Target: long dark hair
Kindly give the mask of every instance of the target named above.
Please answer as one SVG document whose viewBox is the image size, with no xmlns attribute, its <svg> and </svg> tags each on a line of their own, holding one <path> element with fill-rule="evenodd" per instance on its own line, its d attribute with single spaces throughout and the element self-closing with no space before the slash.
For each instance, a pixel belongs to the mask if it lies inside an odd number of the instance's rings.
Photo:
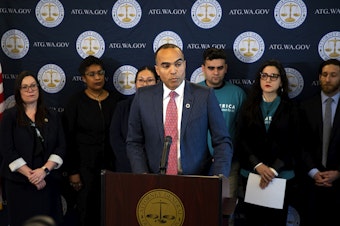
<svg viewBox="0 0 340 226">
<path fill-rule="evenodd" d="M 37 102 L 37 107 L 35 117 L 35 123 L 37 126 L 41 126 L 44 124 L 47 113 L 47 110 L 44 104 L 42 92 L 42 90 L 36 77 L 32 72 L 25 70 L 20 73 L 17 77 L 15 81 L 14 89 L 15 97 L 16 104 L 15 105 L 18 110 L 18 115 L 17 119 L 19 125 L 28 125 L 27 117 L 25 113 L 25 104 L 22 98 L 20 93 L 22 81 L 25 77 L 29 76 L 33 77 L 37 84 L 38 84 L 38 88 L 39 96 Z"/>
<path fill-rule="evenodd" d="M 254 83 L 249 91 L 249 93 L 248 97 L 244 103 L 243 106 L 243 111 L 248 119 L 253 119 L 254 116 L 259 109 L 260 104 L 262 100 L 262 96 L 263 92 L 261 88 L 260 81 L 260 74 L 266 66 L 273 66 L 277 68 L 279 72 L 282 84 L 282 87 L 277 90 L 277 95 L 281 97 L 281 100 L 287 100 L 289 99 L 288 92 L 288 81 L 285 70 L 283 66 L 278 60 L 273 59 L 264 62 L 257 71 Z"/>
</svg>

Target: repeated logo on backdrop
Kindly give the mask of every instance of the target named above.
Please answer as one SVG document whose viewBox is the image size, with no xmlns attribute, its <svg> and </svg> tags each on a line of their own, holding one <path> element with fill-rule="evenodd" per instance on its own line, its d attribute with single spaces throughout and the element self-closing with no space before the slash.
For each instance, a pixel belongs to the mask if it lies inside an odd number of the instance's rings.
<svg viewBox="0 0 340 226">
<path fill-rule="evenodd" d="M 340 59 L 340 32 L 331 32 L 323 36 L 319 43 L 319 51 L 320 57 L 324 60 L 331 58 L 335 58 Z"/>
<path fill-rule="evenodd" d="M 59 92 L 63 88 L 65 84 L 66 78 L 64 71 L 58 65 L 52 64 L 47 64 L 49 65 L 45 65 L 39 70 L 38 75 L 38 79 L 39 83 L 43 90 L 49 93 L 55 93 Z"/>
<path fill-rule="evenodd" d="M 222 17 L 222 9 L 219 3 L 215 0 L 208 1 L 206 0 L 199 0 L 194 3 L 194 4 L 191 9 L 191 16 L 194 23 L 199 27 L 206 29 L 212 28 L 218 24 Z"/>
<path fill-rule="evenodd" d="M 83 58 L 84 58 L 90 55 L 93 55 L 99 58 L 102 56 L 105 50 L 105 42 L 101 35 L 94 31 L 84 31 L 78 38 L 76 42 L 76 48 L 79 55 Z"/>
<path fill-rule="evenodd" d="M 260 59 L 263 54 L 265 50 L 265 45 L 263 40 L 261 36 L 254 32 L 248 31 L 250 32 L 245 32 L 239 35 L 235 40 L 233 48 L 235 56 L 241 61 L 245 63 L 252 63 Z"/>
<path fill-rule="evenodd" d="M 203 72 L 201 67 L 198 68 L 193 72 L 191 76 L 190 81 L 194 83 L 199 83 L 205 80 L 205 76 Z"/>
<path fill-rule="evenodd" d="M 176 45 L 182 49 L 183 49 L 183 43 L 179 35 L 172 31 L 164 31 L 159 34 L 158 34 L 154 40 L 153 44 L 153 48 L 154 52 L 162 45 L 167 43 L 171 43 Z"/>
<path fill-rule="evenodd" d="M 275 57 L 275 53 L 286 55 L 300 53 L 304 51 L 310 53 L 317 52 L 322 60 L 333 58 L 340 59 L 340 31 L 330 29 L 314 37 L 318 44 L 314 44 L 307 38 L 303 40 L 307 43 L 294 43 L 295 39 L 289 38 L 286 44 L 279 40 L 275 40 L 270 36 L 271 28 L 266 33 L 252 25 L 261 18 L 271 19 L 275 28 L 291 34 L 302 29 L 307 21 L 307 17 L 318 16 L 318 20 L 322 20 L 326 16 L 340 16 L 340 8 L 324 9 L 322 2 L 314 4 L 320 5 L 319 9 L 310 7 L 310 3 L 299 0 L 280 0 L 273 4 L 267 4 L 266 8 L 257 7 L 255 2 L 244 7 L 241 3 L 216 0 L 198 0 L 191 2 L 179 2 L 171 7 L 171 3 L 165 3 L 155 2 L 155 7 L 142 0 L 118 0 L 113 2 L 97 3 L 88 1 L 87 7 L 80 5 L 76 8 L 68 2 L 57 0 L 39 0 L 33 9 L 28 8 L 24 9 L 9 0 L 5 0 L 9 2 L 5 7 L 0 5 L 0 17 L 13 16 L 23 16 L 7 25 L 8 30 L 2 30 L 1 37 L 1 48 L 6 60 L 15 62 L 19 60 L 25 62 L 31 51 L 39 48 L 50 56 L 51 49 L 63 48 L 63 54 L 67 55 L 69 51 L 73 51 L 82 58 L 92 55 L 100 58 L 104 56 L 117 57 L 122 65 L 111 74 L 114 87 L 125 96 L 135 93 L 134 77 L 137 70 L 134 65 L 127 65 L 117 52 L 135 50 L 154 53 L 162 44 L 171 43 L 178 45 L 182 50 L 200 59 L 196 51 L 215 45 L 231 52 L 234 61 L 242 66 L 246 64 L 245 68 L 259 62 L 268 50 Z M 51 62 L 44 65 L 38 65 L 40 82 L 43 89 L 49 93 L 58 93 L 64 89 L 66 81 L 66 75 L 76 77 L 75 73 L 66 71 L 66 66 L 54 61 L 51 55 Z M 105 23 L 106 30 L 101 29 L 101 25 L 97 27 L 90 26 L 83 29 L 78 29 L 76 34 L 62 34 L 60 40 L 54 41 L 60 37 L 48 37 L 49 32 L 54 34 L 57 29 L 61 30 L 69 25 L 64 23 L 66 18 L 70 24 L 70 16 L 79 19 L 86 25 L 86 20 L 97 20 L 101 23 Z M 302 68 L 286 68 L 290 86 L 290 97 L 294 98 L 300 95 L 305 85 Z M 31 23 L 38 24 L 42 29 L 39 34 L 33 33 L 24 26 L 17 26 L 25 23 L 25 16 L 33 13 L 35 20 Z M 191 75 L 190 81 L 197 83 L 205 79 L 200 67 L 187 72 Z M 233 83 L 247 86 L 251 84 L 251 79 L 244 79 L 232 78 Z M 250 24 L 239 29 L 235 21 L 242 21 Z M 166 25 L 164 30 L 161 20 L 165 19 L 174 23 L 170 26 Z M 225 27 L 220 27 L 232 23 L 232 32 L 224 32 Z M 144 24 L 143 19 L 154 19 L 155 24 Z M 124 37 L 113 38 L 111 33 L 124 33 Z M 93 4 L 96 9 L 86 8 Z M 160 24 L 159 30 L 147 30 L 156 28 Z M 136 38 L 131 41 L 130 33 Z M 81 80 L 69 79 L 75 83 Z M 4 78 L 10 73 L 5 71 Z M 174 22 L 180 17 L 180 23 Z M 192 57 L 187 60 L 192 62 Z"/>
<path fill-rule="evenodd" d="M 274 11 L 274 17 L 278 24 L 284 28 L 288 29 L 292 29 L 296 28 L 302 24 L 305 20 L 307 16 L 307 10 L 306 6 L 304 2 L 300 0 L 282 0 L 277 3 L 277 4 Z"/>
<path fill-rule="evenodd" d="M 27 36 L 21 31 L 20 30 L 12 29 L 3 34 L 1 41 L 1 46 L 4 53 L 10 58 L 15 59 L 19 59 L 23 57 L 28 53 L 29 49 L 29 40 Z"/>
<path fill-rule="evenodd" d="M 52 28 L 58 26 L 62 21 L 64 17 L 64 8 L 62 4 L 57 0 L 52 0 L 48 1 L 39 1 L 37 5 L 35 10 L 36 16 L 38 20 L 43 26 Z"/>
<path fill-rule="evenodd" d="M 302 76 L 299 71 L 293 68 L 285 68 L 287 79 L 288 77 L 288 94 L 290 98 L 294 98 L 298 96 L 301 92 L 304 86 L 304 81 Z"/>
<path fill-rule="evenodd" d="M 116 89 L 121 93 L 125 95 L 129 95 L 134 94 L 136 90 L 135 85 L 135 76 L 137 72 L 137 70 L 135 67 L 128 65 L 124 65 L 117 69 L 113 77 L 113 83 Z"/>
<path fill-rule="evenodd" d="M 122 28 L 129 28 L 133 27 L 137 24 L 138 24 L 140 20 L 142 15 L 142 11 L 140 6 L 137 1 L 131 0 L 118 0 L 114 5 L 112 9 L 112 17 L 115 23 Z"/>
</svg>

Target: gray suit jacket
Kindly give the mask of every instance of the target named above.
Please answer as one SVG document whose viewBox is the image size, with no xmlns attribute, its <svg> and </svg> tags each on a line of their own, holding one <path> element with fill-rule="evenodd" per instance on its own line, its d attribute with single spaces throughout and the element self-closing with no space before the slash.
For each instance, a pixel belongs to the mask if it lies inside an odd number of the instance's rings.
<svg viewBox="0 0 340 226">
<path fill-rule="evenodd" d="M 229 176 L 231 161 L 233 152 L 231 139 L 226 126 L 216 97 L 212 89 L 185 81 L 182 118 L 181 126 L 180 147 L 182 174 L 189 175 L 207 175 L 212 164 L 212 174 L 215 175 L 223 174 L 225 177 Z M 135 97 L 132 104 L 129 119 L 127 142 L 127 154 L 130 160 L 133 173 L 159 173 L 160 162 L 162 154 L 164 140 L 163 105 L 163 83 L 161 82 L 153 86 L 143 87 L 137 90 Z M 214 151 L 213 161 L 208 149 L 207 140 L 208 129 L 211 132 Z"/>
</svg>

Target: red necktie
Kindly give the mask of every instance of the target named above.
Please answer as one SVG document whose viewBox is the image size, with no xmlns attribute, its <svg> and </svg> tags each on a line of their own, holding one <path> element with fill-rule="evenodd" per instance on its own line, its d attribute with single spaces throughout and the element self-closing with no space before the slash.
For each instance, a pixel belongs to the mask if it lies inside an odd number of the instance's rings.
<svg viewBox="0 0 340 226">
<path fill-rule="evenodd" d="M 170 97 L 169 103 L 168 103 L 166 111 L 165 128 L 165 136 L 171 136 L 172 138 L 172 143 L 170 147 L 170 150 L 168 160 L 168 167 L 166 173 L 167 174 L 173 175 L 177 175 L 178 169 L 177 147 L 178 133 L 178 127 L 177 129 L 178 121 L 178 117 L 177 108 L 175 100 L 176 95 L 178 94 L 174 91 L 171 91 L 169 95 Z"/>
</svg>

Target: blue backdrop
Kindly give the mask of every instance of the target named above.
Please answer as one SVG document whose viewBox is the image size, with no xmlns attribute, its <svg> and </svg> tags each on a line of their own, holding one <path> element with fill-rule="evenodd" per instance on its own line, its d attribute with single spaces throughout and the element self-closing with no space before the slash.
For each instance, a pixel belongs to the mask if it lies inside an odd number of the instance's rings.
<svg viewBox="0 0 340 226">
<path fill-rule="evenodd" d="M 262 62 L 271 58 L 279 59 L 284 65 L 289 77 L 291 98 L 302 99 L 318 91 L 318 81 L 317 69 L 322 60 L 333 58 L 340 59 L 340 1 L 329 0 L 317 1 L 285 0 L 277 1 L 267 0 L 257 1 L 237 0 L 173 0 L 169 1 L 149 0 L 121 0 L 117 1 L 103 0 L 94 1 L 88 0 L 29 0 L 0 0 L 0 34 L 1 40 L 0 61 L 3 71 L 4 89 L 7 107 L 13 103 L 13 85 L 16 75 L 23 70 L 31 70 L 38 75 L 48 105 L 61 111 L 70 94 L 84 87 L 77 69 L 83 58 L 90 54 L 102 58 L 105 63 L 107 74 L 106 88 L 130 95 L 135 92 L 134 79 L 137 68 L 145 64 L 154 64 L 154 51 L 162 44 L 169 42 L 177 44 L 183 49 L 187 62 L 187 79 L 197 83 L 204 78 L 200 69 L 203 49 L 212 46 L 226 49 L 229 67 L 226 79 L 246 89 L 252 84 L 257 69 Z"/>
</svg>

